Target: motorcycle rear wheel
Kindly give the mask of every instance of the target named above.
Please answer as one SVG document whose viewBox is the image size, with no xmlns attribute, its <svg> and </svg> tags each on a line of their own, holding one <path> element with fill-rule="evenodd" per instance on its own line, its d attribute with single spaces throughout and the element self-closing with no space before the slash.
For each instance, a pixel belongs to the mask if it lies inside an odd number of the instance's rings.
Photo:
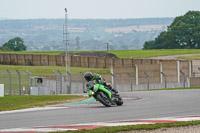
<svg viewBox="0 0 200 133">
<path fill-rule="evenodd" d="M 116 104 L 117 106 L 121 106 L 123 103 L 123 101 L 121 97 L 119 96 L 117 100 L 116 99 Z"/>
</svg>

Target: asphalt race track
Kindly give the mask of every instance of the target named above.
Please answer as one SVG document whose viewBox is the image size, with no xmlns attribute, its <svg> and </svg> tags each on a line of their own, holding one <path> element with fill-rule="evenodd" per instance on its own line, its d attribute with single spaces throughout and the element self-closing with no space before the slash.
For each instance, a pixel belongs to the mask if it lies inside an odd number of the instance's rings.
<svg viewBox="0 0 200 133">
<path fill-rule="evenodd" d="M 58 105 L 51 110 L 51 107 L 44 110 L 43 109 L 39 110 L 33 110 L 29 111 L 25 110 L 21 111 L 0 112 L 0 129 L 20 128 L 25 127 L 51 126 L 73 124 L 97 122 L 117 121 L 122 120 L 134 120 L 154 118 L 170 117 L 196 115 L 200 115 L 200 90 L 187 90 L 155 91 L 142 91 L 132 92 L 120 93 L 123 98 L 124 98 L 124 102 L 123 106 L 115 107 L 105 107 L 101 104 L 92 100 L 88 105 L 88 103 L 69 105 Z"/>
</svg>

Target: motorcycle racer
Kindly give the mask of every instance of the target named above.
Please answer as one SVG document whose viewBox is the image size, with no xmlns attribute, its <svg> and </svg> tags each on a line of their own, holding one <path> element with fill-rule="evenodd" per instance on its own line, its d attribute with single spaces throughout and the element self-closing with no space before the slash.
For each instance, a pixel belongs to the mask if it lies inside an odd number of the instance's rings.
<svg viewBox="0 0 200 133">
<path fill-rule="evenodd" d="M 87 82 L 95 80 L 93 81 L 96 81 L 96 83 L 103 85 L 107 88 L 105 89 L 109 89 L 114 92 L 118 93 L 115 89 L 111 87 L 110 83 L 106 83 L 105 79 L 100 75 L 95 73 L 87 72 L 84 74 L 84 77 Z"/>
<path fill-rule="evenodd" d="M 116 94 L 114 95 L 118 95 L 118 91 L 113 88 L 112 87 L 110 84 L 111 83 L 106 83 L 105 79 L 100 75 L 95 73 L 94 74 L 90 72 L 86 72 L 84 75 L 85 80 L 89 83 L 90 81 L 94 81 L 98 84 L 103 85 L 105 89 L 107 89 L 109 91 L 113 92 L 111 95 L 111 101 L 113 104 L 115 100 L 116 100 L 114 96 L 112 95 Z M 90 90 L 91 91 L 88 93 L 93 94 L 95 93 Z M 87 86 L 88 90 L 89 88 L 88 87 L 88 83 Z"/>
</svg>

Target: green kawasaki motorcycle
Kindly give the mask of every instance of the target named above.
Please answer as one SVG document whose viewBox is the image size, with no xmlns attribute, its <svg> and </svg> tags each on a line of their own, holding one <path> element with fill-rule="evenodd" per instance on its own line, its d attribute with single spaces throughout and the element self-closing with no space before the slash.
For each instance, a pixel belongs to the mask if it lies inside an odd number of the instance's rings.
<svg viewBox="0 0 200 133">
<path fill-rule="evenodd" d="M 119 95 L 118 92 L 115 91 L 115 92 L 109 87 L 99 84 L 98 84 L 94 81 L 89 81 L 86 86 L 87 86 L 88 91 L 88 95 L 91 96 L 92 96 L 98 101 L 107 107 L 111 107 L 113 105 L 121 106 L 123 104 L 123 100 L 122 99 Z"/>
</svg>

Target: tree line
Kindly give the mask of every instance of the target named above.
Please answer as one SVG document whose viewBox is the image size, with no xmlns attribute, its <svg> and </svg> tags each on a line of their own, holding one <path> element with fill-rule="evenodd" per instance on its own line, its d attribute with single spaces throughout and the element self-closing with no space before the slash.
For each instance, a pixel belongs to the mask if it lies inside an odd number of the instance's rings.
<svg viewBox="0 0 200 133">
<path fill-rule="evenodd" d="M 3 51 L 25 51 L 27 47 L 24 45 L 24 43 L 23 39 L 19 37 L 15 37 L 15 38 L 9 40 L 9 41 L 2 45 L 2 47 L 0 47 L 0 50 Z"/>
<path fill-rule="evenodd" d="M 177 17 L 174 20 L 170 26 L 168 26 L 167 31 L 164 31 L 159 34 L 155 39 L 156 40 L 146 41 L 144 44 L 143 49 L 199 49 L 200 47 L 200 11 L 188 11 L 185 15 Z"/>
</svg>

